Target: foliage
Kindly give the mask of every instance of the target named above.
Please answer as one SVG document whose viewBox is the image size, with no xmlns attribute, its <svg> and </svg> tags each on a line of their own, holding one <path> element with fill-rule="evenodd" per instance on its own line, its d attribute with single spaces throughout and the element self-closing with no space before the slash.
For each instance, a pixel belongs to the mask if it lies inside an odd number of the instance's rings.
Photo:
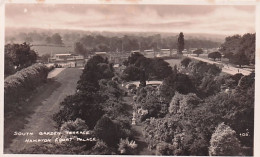
<svg viewBox="0 0 260 157">
<path fill-rule="evenodd" d="M 159 88 L 160 94 L 165 101 L 165 102 L 169 103 L 171 99 L 174 95 L 175 92 L 177 91 L 182 94 L 186 94 L 194 92 L 196 92 L 196 90 L 190 78 L 186 75 L 181 73 L 176 73 L 178 74 L 172 74 L 164 80 L 162 84 Z"/>
<path fill-rule="evenodd" d="M 40 59 L 42 63 L 48 63 L 49 59 L 51 56 L 50 54 L 45 54 L 41 56 L 40 56 L 39 60 Z"/>
<path fill-rule="evenodd" d="M 182 32 L 181 31 L 178 37 L 177 45 L 177 49 L 179 54 L 182 54 L 182 52 L 184 49 L 184 36 Z"/>
<path fill-rule="evenodd" d="M 234 64 L 239 65 L 240 68 L 242 65 L 248 65 L 249 63 L 249 61 L 247 57 L 244 52 L 240 52 L 238 53 L 237 53 L 234 55 L 233 56 L 230 60 L 230 62 Z"/>
<path fill-rule="evenodd" d="M 135 141 L 131 140 L 133 141 L 129 141 L 128 138 L 126 139 L 120 139 L 118 151 L 121 153 L 119 154 L 135 155 L 134 149 L 135 150 L 137 147 L 137 143 L 136 145 Z"/>
<path fill-rule="evenodd" d="M 60 126 L 65 122 L 71 120 L 75 120 L 78 118 L 80 118 L 85 121 L 85 122 L 90 129 L 93 129 L 97 121 L 101 118 L 104 113 L 103 113 L 101 105 L 97 102 L 101 100 L 100 99 L 98 94 L 92 94 L 89 92 L 76 93 L 75 95 L 74 95 L 66 97 L 62 103 L 60 104 L 61 106 L 61 110 L 53 116 L 54 122 L 55 120 L 59 127 Z"/>
<path fill-rule="evenodd" d="M 66 137 L 66 138 L 70 136 L 69 134 L 66 134 L 66 131 L 89 131 L 89 129 L 84 120 L 83 120 L 79 118 L 78 118 L 74 121 L 72 121 L 70 120 L 62 124 L 60 128 L 60 133 L 61 131 L 63 136 L 61 137 Z M 78 137 L 85 137 L 81 134 L 79 135 L 76 136 Z M 76 135 L 71 135 L 74 136 Z"/>
<path fill-rule="evenodd" d="M 5 54 L 9 59 L 5 61 L 9 62 L 8 61 L 12 62 L 7 64 L 12 65 L 16 66 L 17 70 L 20 70 L 29 66 L 36 62 L 37 58 L 37 55 L 35 51 L 31 49 L 31 47 L 29 44 L 25 43 L 21 44 L 9 44 L 5 45 Z"/>
<path fill-rule="evenodd" d="M 255 62 L 255 34 L 253 34 L 247 33 L 242 36 L 238 35 L 234 35 L 232 36 L 226 37 L 225 42 L 221 45 L 221 49 L 220 50 L 224 55 L 224 57 L 229 58 L 232 63 L 240 65 L 245 65 L 250 63 L 254 64 Z M 232 60 L 233 58 L 233 62 Z"/>
<path fill-rule="evenodd" d="M 241 150 L 241 146 L 239 141 L 236 137 L 236 132 L 233 130 L 228 126 L 223 123 L 222 123 L 220 124 L 219 124 L 215 131 L 212 135 L 212 137 L 210 141 L 209 154 L 211 156 L 223 156 L 223 155 L 227 156 L 242 155 L 240 154 Z"/>
<path fill-rule="evenodd" d="M 94 130 L 96 137 L 103 141 L 109 146 L 115 147 L 119 141 L 119 138 L 117 133 L 118 131 L 116 125 L 109 117 L 105 116 L 103 116 L 96 124 L 94 128 Z"/>
<path fill-rule="evenodd" d="M 105 142 L 98 140 L 96 144 L 91 150 L 91 154 L 96 155 L 108 155 L 115 154 L 107 145 Z"/>
<path fill-rule="evenodd" d="M 189 58 L 185 58 L 181 61 L 181 65 L 185 67 L 186 69 L 191 61 L 191 59 Z"/>
<path fill-rule="evenodd" d="M 128 59 L 125 63 L 125 65 L 127 65 L 126 69 L 123 71 L 122 78 L 123 79 L 127 81 L 133 81 L 140 80 L 141 78 L 141 76 L 143 76 L 142 78 L 148 80 L 161 80 L 167 77 L 172 73 L 172 69 L 169 64 L 169 63 L 159 58 L 154 58 L 152 59 L 144 57 L 142 54 L 138 53 L 133 53 Z M 145 75 L 143 74 L 143 70 L 145 71 Z"/>
<path fill-rule="evenodd" d="M 208 58 L 212 58 L 214 61 L 218 58 L 220 61 L 222 57 L 221 53 L 216 51 L 217 52 L 213 52 L 208 54 Z"/>
<path fill-rule="evenodd" d="M 14 74 L 15 72 L 14 63 L 13 65 L 12 58 L 8 55 L 10 54 L 5 54 L 5 59 L 4 57 L 5 62 L 4 67 L 4 75 L 6 76 Z"/>
<path fill-rule="evenodd" d="M 75 145 L 68 142 L 64 142 L 63 144 L 51 143 L 46 143 L 34 145 L 28 148 L 22 150 L 16 153 L 23 154 L 69 154 L 67 155 L 76 154 L 89 155 L 90 153 L 85 145 Z"/>
<path fill-rule="evenodd" d="M 174 155 L 173 152 L 174 150 L 173 145 L 170 144 L 165 142 L 163 142 L 159 143 L 156 147 L 156 155 Z"/>
<path fill-rule="evenodd" d="M 136 81 L 140 79 L 140 70 L 141 72 L 140 68 L 137 67 L 133 65 L 128 65 L 130 66 L 127 66 L 125 70 L 124 70 L 122 75 L 122 79 L 128 81 Z"/>
<path fill-rule="evenodd" d="M 75 45 L 74 49 L 75 53 L 80 54 L 84 56 L 86 56 L 90 54 L 88 50 L 86 49 L 82 43 L 78 42 L 76 42 Z"/>
<path fill-rule="evenodd" d="M 203 50 L 202 49 L 198 49 L 194 51 L 193 50 L 193 54 L 197 54 L 197 56 L 198 56 L 203 53 Z"/>
<path fill-rule="evenodd" d="M 194 109 L 201 101 L 194 93 L 190 93 L 186 95 L 178 94 L 180 93 L 176 92 L 169 106 L 169 113 L 177 115 L 178 114 L 180 114 L 180 116 L 184 116 L 185 114 L 189 114 L 188 111 Z"/>
<path fill-rule="evenodd" d="M 30 96 L 35 89 L 37 87 L 43 83 L 47 80 L 48 70 L 48 69 L 45 65 L 41 64 L 35 64 L 31 66 L 23 69 L 22 70 L 17 72 L 13 75 L 11 75 L 6 78 L 5 77 L 4 88 L 5 108 L 5 113 L 12 111 L 16 111 L 14 110 L 21 101 L 24 100 Z"/>
<path fill-rule="evenodd" d="M 51 43 L 59 45 L 63 44 L 62 40 L 62 36 L 61 38 L 60 34 L 56 33 L 52 35 L 51 38 Z"/>
</svg>

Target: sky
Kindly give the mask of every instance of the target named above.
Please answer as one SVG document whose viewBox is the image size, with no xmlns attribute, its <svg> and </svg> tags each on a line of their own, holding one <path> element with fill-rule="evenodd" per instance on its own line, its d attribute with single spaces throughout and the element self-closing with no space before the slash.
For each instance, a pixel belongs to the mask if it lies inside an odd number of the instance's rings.
<svg viewBox="0 0 260 157">
<path fill-rule="evenodd" d="M 102 31 L 121 32 L 125 31 L 130 32 L 169 32 L 176 33 L 180 32 L 191 33 L 206 33 L 226 35 L 234 34 L 255 33 L 255 6 L 215 5 L 136 5 L 94 4 L 44 4 L 6 4 L 5 11 L 5 26 L 13 28 L 30 28 L 53 29 L 67 29 L 91 31 Z"/>
</svg>

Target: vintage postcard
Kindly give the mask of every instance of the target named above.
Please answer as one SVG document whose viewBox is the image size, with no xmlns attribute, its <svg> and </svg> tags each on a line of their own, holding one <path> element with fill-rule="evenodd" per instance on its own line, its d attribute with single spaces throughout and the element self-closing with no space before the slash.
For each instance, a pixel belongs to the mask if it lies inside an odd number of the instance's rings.
<svg viewBox="0 0 260 157">
<path fill-rule="evenodd" d="M 257 113 L 258 92 L 257 87 L 259 56 L 259 35 L 260 3 L 256 1 L 179 1 L 149 1 L 145 0 L 127 1 L 110 0 L 106 1 L 39 1 L 25 1 L 1 1 L 1 71 L 2 77 L 1 96 L 2 128 L 1 141 L 4 156 L 21 155 L 26 156 L 30 154 L 39 155 L 140 155 L 153 156 L 157 155 L 172 156 L 257 156 L 257 142 L 259 130 L 256 125 L 259 120 Z"/>
</svg>

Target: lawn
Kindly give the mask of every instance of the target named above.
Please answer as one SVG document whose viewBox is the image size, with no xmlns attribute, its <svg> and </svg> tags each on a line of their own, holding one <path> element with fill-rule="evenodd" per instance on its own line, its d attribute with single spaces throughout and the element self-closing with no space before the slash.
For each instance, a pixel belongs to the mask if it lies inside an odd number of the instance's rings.
<svg viewBox="0 0 260 157">
<path fill-rule="evenodd" d="M 74 52 L 74 47 L 73 45 L 57 46 L 51 46 L 39 45 L 35 45 L 37 46 L 31 46 L 33 47 L 31 48 L 37 52 L 39 56 L 41 56 L 45 54 L 50 54 L 65 53 L 69 53 Z"/>
<path fill-rule="evenodd" d="M 180 63 L 182 59 L 181 58 L 179 59 L 170 59 L 164 60 L 169 63 L 171 67 L 174 67 L 174 65 L 177 65 L 177 67 Z"/>
</svg>

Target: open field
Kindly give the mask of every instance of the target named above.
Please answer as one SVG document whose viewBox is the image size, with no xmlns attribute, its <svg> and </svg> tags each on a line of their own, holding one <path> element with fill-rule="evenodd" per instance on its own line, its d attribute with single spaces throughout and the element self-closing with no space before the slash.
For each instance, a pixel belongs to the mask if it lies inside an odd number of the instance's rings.
<svg viewBox="0 0 260 157">
<path fill-rule="evenodd" d="M 68 68 L 59 73 L 56 77 L 49 79 L 47 83 L 38 89 L 33 96 L 33 98 L 28 102 L 27 106 L 22 109 L 20 113 L 17 113 L 15 117 L 11 119 L 5 119 L 4 134 L 5 149 L 4 150 L 5 153 L 10 153 L 13 149 L 15 152 L 19 150 L 30 147 L 34 143 L 26 143 L 24 142 L 26 138 L 35 139 L 49 138 L 51 136 L 40 136 L 38 132 L 49 131 L 56 131 L 55 123 L 52 119 L 53 114 L 59 111 L 60 104 L 66 96 L 74 94 L 76 88 L 77 82 L 83 70 L 76 68 Z M 32 132 L 35 133 L 31 136 L 14 136 L 14 131 L 21 132 Z"/>
<path fill-rule="evenodd" d="M 32 46 L 32 49 L 36 51 L 37 52 L 39 56 L 41 56 L 45 54 L 50 54 L 65 53 L 70 53 L 74 51 L 74 47 L 72 46 L 47 46 L 41 45 L 43 46 L 37 45 L 36 46 Z"/>
<path fill-rule="evenodd" d="M 174 67 L 176 64 L 178 66 L 180 63 L 182 59 L 183 58 L 178 59 L 170 59 L 164 60 L 169 63 L 171 67 Z"/>
</svg>

